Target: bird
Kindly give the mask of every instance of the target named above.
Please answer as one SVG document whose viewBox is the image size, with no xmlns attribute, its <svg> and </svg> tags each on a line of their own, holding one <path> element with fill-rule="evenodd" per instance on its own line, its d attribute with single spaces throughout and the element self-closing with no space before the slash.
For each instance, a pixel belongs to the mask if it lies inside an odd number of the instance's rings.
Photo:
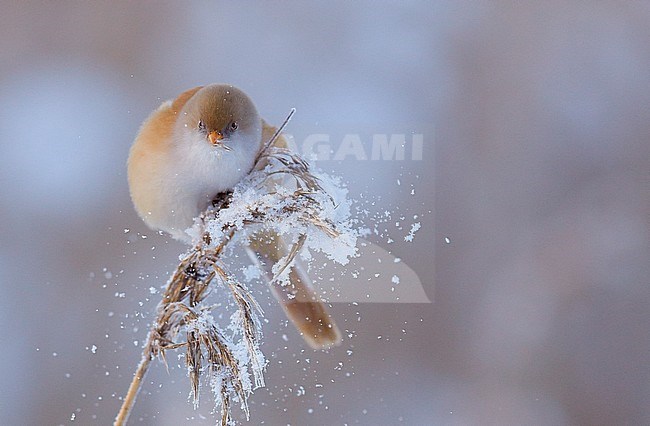
<svg viewBox="0 0 650 426">
<path fill-rule="evenodd" d="M 196 87 L 185 91 L 172 100 L 165 101 L 144 120 L 131 147 L 127 163 L 127 171 L 130 194 L 136 212 L 150 228 L 163 232 L 184 243 L 192 243 L 186 231 L 219 194 L 229 191 L 256 167 L 256 158 L 266 143 L 278 130 L 262 119 L 254 103 L 244 91 L 230 84 L 210 84 Z M 314 349 L 328 349 L 341 343 L 341 333 L 324 304 L 315 291 L 308 276 L 298 264 L 290 273 L 290 285 L 282 285 L 272 281 L 271 267 L 287 253 L 287 246 L 279 235 L 266 233 L 251 240 L 247 250 L 252 260 L 258 265 L 285 313 L 302 335 L 305 341 Z M 273 144 L 286 148 L 286 139 L 280 135 Z"/>
</svg>

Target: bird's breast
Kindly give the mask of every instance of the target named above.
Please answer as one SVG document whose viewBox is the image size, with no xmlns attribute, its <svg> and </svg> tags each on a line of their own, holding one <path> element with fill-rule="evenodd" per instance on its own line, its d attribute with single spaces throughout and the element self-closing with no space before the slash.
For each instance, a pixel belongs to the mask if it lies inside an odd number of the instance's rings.
<svg viewBox="0 0 650 426">
<path fill-rule="evenodd" d="M 206 209 L 217 194 L 231 189 L 245 177 L 253 166 L 254 156 L 236 148 L 230 151 L 220 150 L 201 140 L 200 143 L 193 143 L 185 144 L 186 150 L 176 157 L 181 160 L 175 163 L 175 171 L 167 177 L 167 182 L 169 198 L 168 203 L 174 205 L 176 227 L 180 227 L 184 230 L 192 226 L 194 218 L 200 215 Z"/>
</svg>

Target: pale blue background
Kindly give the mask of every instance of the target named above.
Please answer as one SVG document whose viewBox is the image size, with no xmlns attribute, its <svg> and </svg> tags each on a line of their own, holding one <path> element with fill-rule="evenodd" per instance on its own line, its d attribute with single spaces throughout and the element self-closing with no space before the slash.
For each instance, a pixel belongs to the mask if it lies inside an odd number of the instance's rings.
<svg viewBox="0 0 650 426">
<path fill-rule="evenodd" d="M 257 289 L 267 313 L 265 350 L 270 360 L 266 387 L 251 397 L 251 424 L 283 425 L 570 424 L 650 424 L 650 244 L 648 239 L 650 219 L 650 9 L 645 2 L 543 2 L 518 6 L 511 2 L 147 2 L 2 2 L 0 21 L 0 257 L 2 346 L 0 356 L 0 424 L 68 424 L 74 412 L 76 424 L 110 424 L 128 385 L 151 314 L 159 295 L 149 295 L 149 287 L 162 285 L 183 247 L 146 229 L 131 208 L 125 174 L 127 151 L 142 119 L 161 102 L 194 85 L 229 81 L 248 91 L 268 121 L 279 123 L 292 106 L 299 110 L 291 126 L 302 131 L 423 132 L 426 140 L 423 162 L 330 162 L 321 166 L 345 176 L 352 193 L 376 200 L 377 211 L 398 209 L 398 216 L 419 215 L 422 227 L 412 244 L 397 242 L 391 249 L 415 270 L 435 303 L 423 305 L 335 305 L 333 311 L 350 338 L 330 353 L 315 353 L 305 346 L 263 289 Z M 207 394 L 198 413 L 186 401 L 188 389 L 183 370 L 155 365 L 133 414 L 132 424 L 178 425 L 195 416 L 194 424 L 214 424 Z"/>
</svg>

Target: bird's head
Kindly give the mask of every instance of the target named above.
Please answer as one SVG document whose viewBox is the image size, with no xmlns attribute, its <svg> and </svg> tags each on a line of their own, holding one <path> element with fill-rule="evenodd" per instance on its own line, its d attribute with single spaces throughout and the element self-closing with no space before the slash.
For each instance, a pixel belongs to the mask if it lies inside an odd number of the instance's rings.
<svg viewBox="0 0 650 426">
<path fill-rule="evenodd" d="M 262 121 L 252 100 L 241 90 L 231 85 L 221 84 L 212 84 L 202 88 L 191 97 L 182 109 L 177 123 L 178 129 L 193 140 L 199 140 L 216 150 L 244 154 L 257 154 L 261 146 Z"/>
</svg>

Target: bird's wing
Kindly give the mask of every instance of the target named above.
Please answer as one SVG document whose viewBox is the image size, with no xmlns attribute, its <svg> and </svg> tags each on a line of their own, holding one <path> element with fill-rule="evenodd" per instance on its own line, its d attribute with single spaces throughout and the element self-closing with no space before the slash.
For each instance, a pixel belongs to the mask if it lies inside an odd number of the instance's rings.
<svg viewBox="0 0 650 426">
<path fill-rule="evenodd" d="M 195 93 L 205 86 L 197 86 L 182 93 L 172 102 L 171 109 L 175 115 L 177 114 Z"/>
<path fill-rule="evenodd" d="M 167 101 L 161 104 L 143 123 L 131 148 L 127 165 L 129 186 L 134 205 L 138 213 L 151 228 L 160 228 L 160 223 L 164 222 L 164 218 L 158 218 L 150 213 L 159 211 L 160 200 L 158 196 L 159 192 L 150 190 L 158 185 L 161 175 L 164 175 L 168 165 L 165 154 L 169 150 L 169 146 L 172 142 L 173 129 L 179 112 L 186 103 L 201 87 L 196 87 L 181 94 L 173 101 Z"/>
<path fill-rule="evenodd" d="M 143 123 L 136 138 L 131 150 L 131 157 L 137 157 L 144 156 L 148 153 L 154 153 L 165 148 L 167 144 L 171 142 L 171 137 L 178 114 L 187 102 L 202 86 L 198 86 L 184 92 L 171 102 L 167 101 L 160 105 Z"/>
</svg>

